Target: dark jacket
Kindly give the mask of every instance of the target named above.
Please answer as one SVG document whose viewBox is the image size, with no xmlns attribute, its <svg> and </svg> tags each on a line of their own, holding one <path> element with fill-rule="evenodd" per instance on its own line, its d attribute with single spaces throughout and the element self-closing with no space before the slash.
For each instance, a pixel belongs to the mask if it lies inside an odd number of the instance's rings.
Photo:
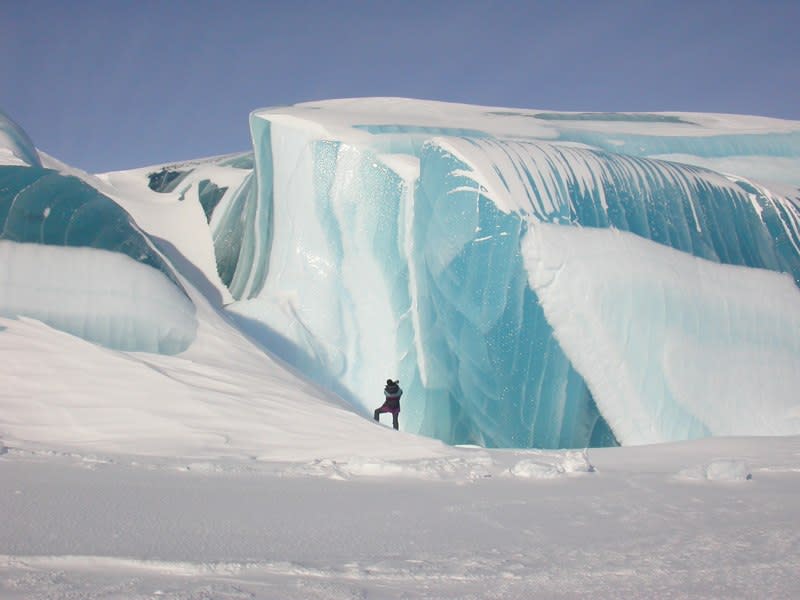
<svg viewBox="0 0 800 600">
<path fill-rule="evenodd" d="M 387 384 L 384 390 L 385 400 L 384 406 L 393 410 L 400 410 L 400 399 L 403 393 L 402 390 L 396 382 L 392 382 L 391 384 Z"/>
</svg>

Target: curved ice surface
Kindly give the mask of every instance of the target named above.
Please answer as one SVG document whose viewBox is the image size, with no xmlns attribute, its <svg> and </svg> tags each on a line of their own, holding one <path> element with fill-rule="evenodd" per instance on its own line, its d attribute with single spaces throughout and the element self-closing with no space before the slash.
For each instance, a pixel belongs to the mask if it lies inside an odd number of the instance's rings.
<svg viewBox="0 0 800 600">
<path fill-rule="evenodd" d="M 622 444 L 638 444 L 715 435 L 776 435 L 797 433 L 800 429 L 800 417 L 795 396 L 800 383 L 800 312 L 800 292 L 787 275 L 764 270 L 715 264 L 617 230 L 576 228 L 532 223 L 522 245 L 530 280 L 561 345 L 588 383 L 602 413 Z"/>
<path fill-rule="evenodd" d="M 485 196 L 503 212 L 529 215 L 542 222 L 622 229 L 697 256 L 718 262 L 764 268 L 791 273 L 800 283 L 800 215 L 792 203 L 772 194 L 764 187 L 697 167 L 665 161 L 626 156 L 581 148 L 566 147 L 548 143 L 459 138 L 440 141 L 429 148 L 430 159 L 443 163 L 433 168 L 438 179 L 453 181 L 439 196 Z"/>
<path fill-rule="evenodd" d="M 174 354 L 186 350 L 195 337 L 197 325 L 194 306 L 180 289 L 161 272 L 120 253 L 100 249 L 80 247 L 61 247 L 0 240 L 0 315 L 8 317 L 26 316 L 37 319 L 55 328 L 114 349 Z"/>
<path fill-rule="evenodd" d="M 63 175 L 47 168 L 5 166 L 0 168 L 0 238 L 11 241 L 63 246 L 100 248 L 125 254 L 137 261 L 157 269 L 178 285 L 171 270 L 153 249 L 143 234 L 134 224 L 126 212 L 116 203 L 76 177 Z"/>
<path fill-rule="evenodd" d="M 21 164 L 31 166 L 41 166 L 41 161 L 38 154 L 32 142 L 26 132 L 13 121 L 0 109 L 0 165 L 5 164 Z"/>
<path fill-rule="evenodd" d="M 253 171 L 253 152 L 248 152 L 170 164 L 141 170 L 133 176 L 140 177 L 142 172 L 146 173 L 148 189 L 169 196 L 171 200 L 181 202 L 198 202 L 209 225 L 219 281 L 227 286 L 235 298 L 241 298 L 243 281 L 247 281 L 250 266 L 255 262 L 250 254 L 255 248 L 253 241 L 253 216 L 255 209 L 255 181 Z M 207 276 L 214 278 L 213 274 L 207 272 Z"/>
<path fill-rule="evenodd" d="M 528 222 L 558 223 L 578 234 L 563 240 L 568 245 L 582 237 L 575 225 L 629 230 L 651 240 L 713 261 L 790 272 L 800 281 L 799 218 L 792 204 L 773 197 L 765 190 L 695 167 L 544 143 L 461 138 L 432 140 L 423 151 L 415 211 L 426 205 L 426 216 L 416 224 L 424 254 L 422 263 L 428 271 L 427 286 L 434 300 L 432 326 L 423 328 L 424 347 L 437 353 L 437 363 L 447 357 L 445 389 L 454 390 L 462 406 L 489 439 L 506 443 L 526 439 L 534 446 L 593 444 L 614 439 L 605 429 L 588 428 L 598 420 L 593 396 L 586 391 L 587 365 L 605 364 L 595 359 L 581 363 L 581 377 L 574 372 L 578 347 L 603 348 L 596 331 L 584 329 L 578 346 L 564 344 L 547 309 L 541 317 L 538 298 L 516 300 L 518 279 L 526 270 L 518 261 L 519 239 Z M 614 435 L 624 443 L 687 438 L 722 430 L 705 418 L 687 423 L 676 406 L 656 397 L 668 373 L 685 383 L 680 367 L 669 372 L 647 349 L 645 341 L 633 348 L 630 338 L 616 341 L 633 351 L 622 359 L 630 368 L 647 368 L 661 377 L 652 387 L 635 389 L 639 401 L 658 408 L 635 419 L 649 434 L 634 436 L 617 421 L 610 423 Z M 603 306 L 628 293 L 621 285 L 603 297 L 586 286 L 571 291 L 577 300 Z M 782 354 L 782 347 L 767 334 L 759 346 L 742 352 Z M 747 404 L 731 401 L 724 410 L 732 420 L 748 423 L 740 408 Z M 557 297 L 573 321 L 570 292 Z M 678 300 L 667 306 L 667 321 L 684 317 L 672 308 L 681 305 Z M 610 392 L 605 401 L 622 411 L 628 406 Z M 659 314 L 640 312 L 643 328 Z M 787 355 L 783 364 L 798 366 L 800 355 Z M 617 414 L 603 404 L 600 412 L 606 419 Z M 624 257 L 608 253 L 600 260 L 624 261 Z M 587 257 L 577 256 L 577 263 L 591 264 Z M 727 362 L 712 363 L 719 372 Z M 784 411 L 771 416 L 785 421 Z M 683 340 L 687 352 L 697 349 Z M 749 325 L 767 330 L 764 322 Z M 646 338 L 655 347 L 662 340 Z M 777 308 L 787 310 L 791 299 Z M 515 431 L 514 438 L 501 437 Z"/>
<path fill-rule="evenodd" d="M 77 178 L 38 167 L 0 166 L 0 242 L 2 246 L 2 266 L 0 270 L 0 313 L 4 316 L 27 316 L 39 319 L 54 327 L 116 349 L 174 353 L 185 350 L 194 337 L 197 325 L 192 304 L 168 266 L 122 208 L 107 197 Z"/>
<path fill-rule="evenodd" d="M 556 341 L 535 294 L 528 288 L 519 249 L 526 224 L 517 212 L 500 210 L 481 186 L 470 185 L 469 167 L 434 142 L 424 149 L 414 207 L 415 269 L 417 273 L 418 337 L 418 355 L 425 391 L 436 391 L 454 405 L 448 408 L 449 430 L 442 425 L 448 421 L 441 413 L 443 402 L 428 402 L 421 430 L 458 440 L 471 439 L 487 445 L 508 446 L 563 447 L 614 444 L 614 437 L 600 415 L 586 385 Z"/>
<path fill-rule="evenodd" d="M 800 157 L 800 132 L 772 133 L 762 133 L 704 136 L 663 136 L 621 133 L 606 134 L 595 132 L 565 129 L 560 132 L 559 140 L 578 142 L 617 153 L 632 156 L 648 156 L 666 154 L 681 154 L 697 156 L 701 158 L 741 156 Z"/>
</svg>

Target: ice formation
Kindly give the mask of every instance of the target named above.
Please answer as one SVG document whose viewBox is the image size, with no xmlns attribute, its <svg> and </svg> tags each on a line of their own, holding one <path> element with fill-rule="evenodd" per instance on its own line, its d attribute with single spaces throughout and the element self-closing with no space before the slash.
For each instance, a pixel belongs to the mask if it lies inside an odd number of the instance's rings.
<svg viewBox="0 0 800 600">
<path fill-rule="evenodd" d="M 190 237 L 212 249 L 217 269 L 195 265 L 222 296 L 239 326 L 312 379 L 343 396 L 365 412 L 380 400 L 381 381 L 398 376 L 405 390 L 401 427 L 452 442 L 515 447 L 573 447 L 653 442 L 711 435 L 800 433 L 798 406 L 791 400 L 800 368 L 797 284 L 800 280 L 800 123 L 757 117 L 692 114 L 553 113 L 383 98 L 318 102 L 255 111 L 250 118 L 253 153 L 137 171 L 148 193 L 174 203 L 195 203 L 208 226 L 175 243 L 186 257 Z M 6 125 L 5 142 L 19 169 L 37 170 L 24 135 Z M 130 256 L 169 281 L 172 267 Z M 191 326 L 182 327 L 184 344 L 191 343 Z M 112 187 L 125 179 L 120 175 L 105 179 Z M 170 288 L 184 301 L 173 277 Z"/>
<path fill-rule="evenodd" d="M 189 348 L 197 325 L 192 304 L 182 289 L 170 266 L 166 264 L 151 242 L 119 205 L 79 179 L 39 166 L 0 165 L 0 316 L 30 316 L 57 328 L 115 349 L 170 353 L 176 353 Z"/>
<path fill-rule="evenodd" d="M 0 109 L 0 164 L 16 164 L 30 166 L 41 166 L 41 161 L 33 143 L 25 131 L 12 120 Z"/>
<path fill-rule="evenodd" d="M 793 390 L 800 388 L 800 314 L 796 309 L 800 302 L 800 291 L 788 275 L 767 270 L 720 264 L 693 256 L 615 229 L 578 228 L 536 223 L 530 227 L 523 243 L 523 254 L 530 281 L 562 347 L 584 377 L 608 423 L 621 441 L 631 444 L 743 433 L 743 415 L 749 435 L 791 434 L 800 431 L 800 416 Z"/>
<path fill-rule="evenodd" d="M 671 390 L 677 397 L 670 413 L 656 396 L 637 399 L 650 408 L 643 424 L 649 435 L 634 435 L 617 421 L 609 428 L 605 403 L 623 405 L 622 399 L 601 397 L 590 362 L 578 364 L 529 282 L 520 244 L 532 223 L 555 223 L 580 233 L 585 227 L 621 229 L 708 261 L 788 272 L 800 279 L 798 216 L 795 204 L 741 175 L 736 177 L 681 163 L 647 158 L 645 154 L 696 153 L 705 161 L 754 154 L 796 161 L 800 153 L 796 124 L 757 118 L 729 118 L 700 115 L 558 115 L 385 99 L 330 102 L 256 111 L 251 118 L 256 168 L 256 209 L 270 211 L 269 228 L 238 268 L 246 270 L 248 286 L 236 290 L 239 301 L 231 309 L 267 325 L 282 339 L 292 340 L 290 360 L 325 383 L 337 382 L 367 406 L 381 375 L 395 372 L 406 384 L 406 427 L 448 440 L 489 445 L 553 447 L 643 442 L 736 432 L 751 425 L 738 407 L 725 428 L 708 419 L 708 410 L 726 413 L 735 403 L 720 397 L 727 388 L 707 389 L 706 410 L 683 406 L 685 389 Z M 745 352 L 763 356 L 770 346 L 785 358 L 774 375 L 789 380 L 799 357 L 767 337 Z M 697 370 L 665 380 L 663 365 L 646 363 L 649 377 L 661 376 L 664 387 L 698 377 Z M 587 331 L 582 343 L 600 353 L 609 348 Z M 589 303 L 600 300 L 596 290 L 584 288 Z M 660 316 L 642 311 L 637 316 L 645 323 Z M 693 273 L 684 286 L 700 286 L 701 280 Z M 564 295 L 559 300 L 568 306 L 578 300 Z M 687 341 L 686 351 L 703 351 Z"/>
</svg>

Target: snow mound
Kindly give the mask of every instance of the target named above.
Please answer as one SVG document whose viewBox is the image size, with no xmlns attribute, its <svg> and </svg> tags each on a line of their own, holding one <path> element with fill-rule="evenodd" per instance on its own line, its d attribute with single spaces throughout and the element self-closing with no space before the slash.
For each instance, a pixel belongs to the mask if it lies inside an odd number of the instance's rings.
<svg viewBox="0 0 800 600">
<path fill-rule="evenodd" d="M 427 480 L 448 480 L 467 481 L 492 477 L 493 460 L 487 453 L 482 452 L 469 456 L 451 456 L 413 461 L 394 461 L 371 457 L 354 457 L 347 460 L 318 459 L 287 469 L 283 474 L 287 476 L 314 476 L 337 480 L 347 480 L 355 478 L 375 477 L 388 478 L 398 477 Z"/>
<path fill-rule="evenodd" d="M 746 461 L 735 459 L 718 459 L 710 462 L 710 463 L 689 468 L 681 471 L 678 475 L 679 479 L 698 481 L 748 481 L 752 479 L 752 475 Z"/>
<path fill-rule="evenodd" d="M 584 449 L 583 451 L 570 451 L 563 453 L 562 457 L 554 462 L 546 457 L 528 458 L 521 459 L 508 469 L 508 474 L 517 478 L 532 479 L 548 479 L 561 477 L 565 475 L 580 473 L 590 473 L 596 470 L 589 460 L 587 453 Z"/>
<path fill-rule="evenodd" d="M 0 317 L 28 317 L 88 341 L 98 343 L 112 349 L 170 354 L 176 354 L 187 349 L 195 338 L 198 325 L 194 306 L 187 296 L 161 271 L 136 261 L 124 254 L 98 248 L 64 247 L 0 240 Z"/>
<path fill-rule="evenodd" d="M 589 460 L 586 450 L 525 453 L 521 459 L 518 453 L 511 454 L 511 467 L 507 455 L 499 455 L 497 461 L 486 451 L 465 451 L 455 450 L 456 454 L 448 456 L 417 460 L 386 460 L 374 457 L 356 456 L 346 460 L 321 458 L 290 467 L 283 472 L 283 476 L 294 477 L 312 476 L 344 481 L 359 478 L 408 478 L 412 479 L 467 482 L 501 476 L 523 479 L 551 479 L 569 475 L 594 472 L 595 468 Z"/>
</svg>

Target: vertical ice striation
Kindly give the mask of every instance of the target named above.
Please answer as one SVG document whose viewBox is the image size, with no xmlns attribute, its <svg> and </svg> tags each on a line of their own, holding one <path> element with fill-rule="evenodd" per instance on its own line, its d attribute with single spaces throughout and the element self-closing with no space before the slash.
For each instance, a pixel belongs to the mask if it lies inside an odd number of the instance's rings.
<svg viewBox="0 0 800 600">
<path fill-rule="evenodd" d="M 249 118 L 254 152 L 169 165 L 145 174 L 153 204 L 187 206 L 208 231 L 181 231 L 183 247 L 204 243 L 201 262 L 207 279 L 214 278 L 211 246 L 220 280 L 214 283 L 240 326 L 315 381 L 339 393 L 368 415 L 381 398 L 382 381 L 399 376 L 405 390 L 401 427 L 451 442 L 508 447 L 574 447 L 667 441 L 708 435 L 800 433 L 797 405 L 792 399 L 800 367 L 797 312 L 800 278 L 800 123 L 757 117 L 692 114 L 557 113 L 383 98 L 328 101 L 255 111 Z M 19 128 L 0 115 L 0 221 L 4 226 L 0 248 L 4 261 L 1 314 L 27 314 L 113 347 L 178 353 L 194 339 L 195 310 L 150 240 L 113 201 L 85 183 L 42 168 L 35 148 Z"/>
<path fill-rule="evenodd" d="M 463 175 L 456 192 L 477 193 L 489 198 L 500 210 L 528 215 L 542 222 L 622 229 L 696 256 L 719 262 L 789 272 L 800 282 L 800 224 L 797 211 L 792 204 L 745 180 L 726 177 L 709 170 L 682 164 L 538 142 L 518 142 L 462 139 L 443 141 L 441 151 L 452 155 L 451 173 Z"/>
<path fill-rule="evenodd" d="M 278 119 L 266 121 L 254 117 L 252 127 L 256 159 L 257 201 L 245 227 L 260 223 L 260 228 L 244 229 L 242 255 L 247 259 L 236 266 L 238 282 L 234 295 L 243 300 L 230 308 L 246 320 L 266 324 L 269 346 L 314 378 L 367 408 L 373 381 L 385 380 L 387 372 L 396 372 L 410 383 L 414 369 L 404 374 L 397 364 L 397 336 L 409 342 L 413 336 L 401 315 L 408 314 L 407 263 L 403 254 L 404 227 L 400 207 L 409 187 L 402 177 L 382 163 L 370 149 L 318 138 L 314 133 Z"/>
<path fill-rule="evenodd" d="M 766 270 L 727 265 L 706 261 L 615 229 L 581 229 L 532 222 L 522 245 L 530 281 L 559 340 L 588 383 L 602 411 L 622 444 L 648 443 L 713 435 L 771 435 L 796 433 L 800 427 L 800 414 L 797 410 L 796 391 L 800 385 L 800 314 L 796 309 L 800 299 L 800 292 L 789 275 Z"/>
<path fill-rule="evenodd" d="M 541 314 L 540 299 L 527 303 L 524 311 L 515 308 L 517 279 L 528 267 L 519 264 L 519 238 L 527 223 L 545 222 L 567 226 L 578 235 L 563 238 L 565 244 L 582 240 L 580 227 L 621 229 L 710 261 L 789 272 L 800 282 L 799 222 L 794 206 L 748 184 L 691 166 L 545 143 L 460 138 L 433 140 L 423 153 L 418 199 L 427 198 L 433 217 L 418 224 L 418 232 L 431 240 L 424 262 L 428 266 L 436 326 L 425 329 L 439 355 L 452 358 L 444 372 L 454 375 L 442 386 L 457 393 L 473 419 L 482 418 L 481 431 L 492 441 L 518 442 L 527 423 L 531 446 L 574 445 L 598 411 L 583 381 L 607 380 L 596 372 L 604 351 L 602 330 L 586 327 L 583 337 L 573 329 L 578 313 L 566 307 L 579 300 L 597 309 L 596 319 L 628 319 L 620 363 L 656 380 L 646 387 L 632 387 L 643 403 L 660 409 L 643 411 L 638 423 L 647 428 L 647 435 L 624 428 L 625 419 L 607 407 L 622 408 L 624 395 L 613 386 L 593 386 L 593 393 L 604 393 L 602 414 L 616 416 L 613 431 L 625 443 L 690 438 L 712 433 L 742 433 L 742 426 L 711 427 L 714 420 L 680 408 L 691 390 L 717 391 L 687 384 L 688 362 L 670 371 L 663 356 L 629 334 L 635 327 L 648 331 L 657 319 L 680 322 L 689 313 L 696 321 L 713 309 L 688 310 L 696 300 L 683 289 L 651 292 L 634 290 L 647 287 L 644 277 L 626 279 L 608 291 L 611 279 L 592 288 L 587 277 L 550 301 L 550 309 Z M 697 340 L 707 336 L 703 350 L 714 346 L 710 340 L 736 330 L 737 322 L 709 320 L 707 328 L 702 326 L 673 353 L 696 352 Z M 757 362 L 773 346 L 786 350 L 776 337 L 765 335 L 749 348 L 741 334 L 731 334 L 734 341 Z M 499 415 L 513 407 L 519 409 L 525 418 L 503 418 L 498 429 L 503 435 L 517 429 L 516 437 L 487 436 Z M 795 348 L 775 374 L 787 381 L 800 358 Z M 570 263 L 591 264 L 592 255 L 575 255 L 557 266 L 558 278 L 566 278 Z M 688 268 L 682 286 L 702 288 L 710 277 Z M 620 304 L 632 293 L 642 302 L 619 313 L 602 312 L 602 306 Z M 580 362 L 581 377 L 572 366 L 584 347 L 596 350 L 592 359 Z M 568 330 L 567 359 L 561 350 L 564 337 L 549 327 L 556 324 Z M 760 321 L 750 320 L 749 325 L 767 331 L 771 321 L 762 317 Z M 618 263 L 626 258 L 608 249 L 606 261 Z M 674 301 L 658 303 L 659 293 L 678 296 Z M 726 371 L 725 361 L 710 362 L 718 373 Z M 652 347 L 665 343 L 661 337 L 649 337 Z M 495 327 L 509 334 L 497 342 Z M 674 285 L 665 272 L 659 277 L 667 285 Z M 800 298 L 789 296 L 783 311 Z M 746 405 L 729 393 L 730 404 Z M 528 352 L 532 355 L 521 370 L 519 364 Z M 582 439 L 597 444 L 597 434 Z M 534 394 L 526 386 L 539 383 Z M 746 272 L 732 275 L 746 281 Z M 603 247 L 595 244 L 594 251 L 603 254 Z M 682 398 L 672 397 L 680 386 Z M 538 295 L 548 290 L 534 286 Z M 634 266 L 636 255 L 625 261 Z M 552 307 L 561 302 L 561 313 Z M 603 428 L 603 440 L 611 439 Z"/>
<path fill-rule="evenodd" d="M 560 447 L 613 444 L 614 438 L 598 411 L 587 387 L 557 343 L 534 292 L 528 287 L 519 248 L 526 224 L 517 212 L 503 211 L 488 196 L 484 187 L 471 180 L 469 166 L 441 147 L 454 140 L 437 140 L 423 148 L 416 202 L 415 235 L 419 251 L 414 259 L 421 274 L 420 312 L 422 324 L 419 332 L 425 352 L 427 378 L 424 385 L 448 400 L 426 403 L 430 416 L 421 430 L 454 440 L 467 440 L 487 445 L 521 447 Z M 450 419 L 439 416 L 444 404 L 448 408 Z M 466 143 L 482 144 L 488 141 L 459 139 Z M 552 206 L 552 213 L 561 213 L 560 207 Z"/>
<path fill-rule="evenodd" d="M 526 232 L 539 221 L 571 229 L 579 236 L 585 227 L 623 230 L 705 261 L 786 272 L 800 282 L 800 222 L 796 205 L 759 183 L 696 166 L 646 157 L 650 154 L 700 152 L 707 158 L 757 153 L 756 159 L 797 157 L 797 127 L 769 122 L 782 131 L 752 133 L 762 122 L 733 122 L 732 131 L 713 135 L 712 117 L 656 115 L 593 116 L 533 119 L 531 114 L 480 111 L 466 106 L 381 99 L 342 101 L 258 111 L 251 116 L 257 183 L 244 225 L 235 296 L 244 300 L 231 307 L 246 323 L 264 325 L 264 336 L 300 369 L 366 408 L 373 404 L 382 378 L 399 375 L 405 388 L 404 427 L 450 441 L 500 446 L 563 447 L 693 437 L 722 431 L 707 414 L 696 414 L 676 400 L 670 409 L 642 412 L 648 435 L 632 436 L 617 417 L 610 428 L 607 421 L 609 397 L 594 398 L 605 392 L 572 345 L 565 345 L 558 331 L 564 322 L 550 318 L 521 251 Z M 647 372 L 662 381 L 637 392 L 655 397 L 660 385 L 689 380 L 675 373 L 660 362 Z M 671 289 L 677 300 L 662 305 L 661 320 L 685 319 L 691 298 Z M 577 288 L 583 302 L 614 302 L 603 287 Z M 646 328 L 657 315 L 638 309 L 633 315 Z M 743 407 L 724 404 L 719 409 L 742 421 Z M 701 285 L 696 271 L 689 270 L 687 286 Z M 686 352 L 698 352 L 698 346 L 684 339 Z M 756 344 L 747 352 L 773 352 Z M 590 330 L 584 344 L 597 348 Z M 624 151 L 639 143 L 639 152 Z"/>
</svg>

